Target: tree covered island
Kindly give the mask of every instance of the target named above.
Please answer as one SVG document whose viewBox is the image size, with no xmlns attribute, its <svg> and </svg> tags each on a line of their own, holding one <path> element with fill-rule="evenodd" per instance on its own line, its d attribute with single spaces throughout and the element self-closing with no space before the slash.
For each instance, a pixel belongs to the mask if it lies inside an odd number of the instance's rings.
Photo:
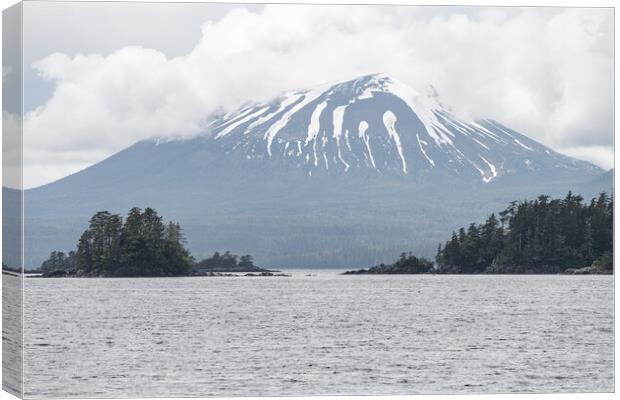
<svg viewBox="0 0 620 400">
<path fill-rule="evenodd" d="M 51 253 L 49 259 L 42 263 L 40 270 L 46 277 L 70 276 L 75 277 L 142 277 L 220 275 L 230 272 L 244 272 L 248 275 L 275 276 L 275 272 L 255 266 L 251 255 L 238 256 L 226 251 L 222 256 L 217 252 L 211 257 L 196 263 L 185 246 L 185 239 L 179 224 L 171 222 L 166 224 L 153 208 L 142 209 L 133 207 L 124 222 L 121 216 L 104 211 L 97 212 L 89 221 L 89 225 L 79 239 L 76 250 L 67 253 L 56 251 Z"/>
<path fill-rule="evenodd" d="M 532 201 L 513 202 L 497 216 L 492 213 L 483 224 L 470 224 L 468 228 L 459 228 L 444 245 L 439 245 L 434 265 L 428 260 L 403 253 L 395 264 L 375 266 L 367 270 L 348 271 L 344 274 L 411 274 L 428 273 L 451 274 L 598 274 L 613 273 L 613 199 L 604 192 L 586 204 L 582 197 L 569 192 L 564 199 L 552 199 L 544 194 Z"/>
<path fill-rule="evenodd" d="M 402 253 L 398 261 L 393 264 L 385 265 L 387 264 L 382 264 L 366 269 L 347 271 L 342 274 L 346 275 L 373 274 L 417 274 L 430 273 L 434 271 L 434 266 L 432 262 L 424 258 L 419 258 L 409 253 Z"/>
</svg>

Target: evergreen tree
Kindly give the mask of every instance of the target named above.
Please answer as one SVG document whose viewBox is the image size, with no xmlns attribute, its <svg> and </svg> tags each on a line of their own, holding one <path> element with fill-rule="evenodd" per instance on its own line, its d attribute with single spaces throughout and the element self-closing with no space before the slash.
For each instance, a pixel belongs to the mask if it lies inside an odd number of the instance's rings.
<svg viewBox="0 0 620 400">
<path fill-rule="evenodd" d="M 40 269 L 43 273 L 48 273 L 56 271 L 72 271 L 75 267 L 75 252 L 69 252 L 68 256 L 64 252 L 58 251 L 54 251 L 50 253 L 49 258 L 41 264 Z"/>
<path fill-rule="evenodd" d="M 245 255 L 240 257 L 238 265 L 241 268 L 253 268 L 254 266 L 253 259 L 251 255 Z"/>
<path fill-rule="evenodd" d="M 88 274 L 92 273 L 93 259 L 91 248 L 91 232 L 87 229 L 80 237 L 76 253 L 76 267 L 77 273 L 81 275 Z"/>
</svg>

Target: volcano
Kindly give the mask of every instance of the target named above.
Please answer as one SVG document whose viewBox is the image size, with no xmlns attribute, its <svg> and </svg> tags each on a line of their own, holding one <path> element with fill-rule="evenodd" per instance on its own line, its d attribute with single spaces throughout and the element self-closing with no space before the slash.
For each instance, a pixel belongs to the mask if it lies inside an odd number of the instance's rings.
<svg viewBox="0 0 620 400">
<path fill-rule="evenodd" d="M 491 119 L 467 120 L 458 118 L 441 100 L 432 86 L 418 92 L 387 74 L 373 74 L 348 81 L 325 84 L 312 88 L 287 92 L 269 102 L 247 104 L 234 111 L 209 116 L 203 132 L 188 139 L 159 138 L 142 141 L 82 171 L 25 193 L 26 221 L 25 242 L 27 267 L 36 268 L 51 250 L 71 250 L 92 214 L 100 209 L 124 214 L 132 207 L 154 207 L 163 217 L 177 221 L 184 227 L 191 252 L 198 258 L 223 250 L 254 255 L 259 265 L 281 268 L 361 268 L 392 260 L 401 252 L 410 250 L 431 258 L 439 242 L 444 241 L 453 230 L 468 223 L 481 221 L 488 213 L 502 210 L 510 201 L 545 194 L 559 196 L 571 189 L 587 198 L 612 187 L 611 175 L 592 164 L 563 155 Z"/>
</svg>

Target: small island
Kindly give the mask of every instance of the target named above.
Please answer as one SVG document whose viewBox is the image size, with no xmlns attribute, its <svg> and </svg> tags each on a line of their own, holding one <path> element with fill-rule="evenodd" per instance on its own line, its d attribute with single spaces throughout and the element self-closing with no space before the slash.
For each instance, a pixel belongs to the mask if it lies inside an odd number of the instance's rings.
<svg viewBox="0 0 620 400">
<path fill-rule="evenodd" d="M 434 273 L 434 266 L 432 262 L 424 258 L 419 258 L 409 253 L 402 253 L 399 260 L 393 264 L 386 265 L 382 264 L 366 269 L 347 271 L 342 274 L 345 275 L 381 274 L 417 274 Z"/>
<path fill-rule="evenodd" d="M 226 251 L 223 255 L 216 251 L 213 256 L 193 264 L 193 276 L 240 276 L 236 274 L 243 274 L 243 276 L 290 276 L 279 271 L 262 268 L 254 265 L 253 257 L 249 255 L 238 256 Z"/>
<path fill-rule="evenodd" d="M 389 265 L 382 264 L 368 269 L 346 271 L 345 275 L 362 274 L 575 274 L 613 274 L 613 199 L 604 192 L 586 204 L 582 197 L 569 192 L 564 199 L 552 199 L 544 194 L 532 201 L 514 201 L 504 210 L 499 213 L 499 218 L 492 213 L 483 224 L 470 224 L 468 228 L 459 228 L 444 245 L 439 244 L 434 264 L 426 259 L 403 253 L 398 261 Z"/>
<path fill-rule="evenodd" d="M 97 212 L 89 221 L 89 226 L 80 237 L 75 251 L 71 251 L 66 254 L 61 251 L 53 251 L 47 260 L 42 263 L 39 270 L 43 277 L 171 277 L 194 276 L 289 276 L 276 271 L 255 266 L 251 255 L 236 256 L 227 251 L 223 254 L 216 252 L 212 257 L 196 262 L 185 247 L 186 240 L 178 223 L 170 222 L 166 224 L 153 208 L 142 209 L 133 207 L 124 222 L 121 216 L 104 211 Z"/>
</svg>

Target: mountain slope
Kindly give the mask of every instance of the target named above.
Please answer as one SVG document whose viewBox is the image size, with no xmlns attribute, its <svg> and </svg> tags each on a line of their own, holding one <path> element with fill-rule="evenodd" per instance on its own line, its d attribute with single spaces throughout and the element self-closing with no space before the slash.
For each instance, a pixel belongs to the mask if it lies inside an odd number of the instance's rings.
<svg viewBox="0 0 620 400">
<path fill-rule="evenodd" d="M 29 267 L 36 267 L 51 250 L 70 250 L 94 212 L 102 209 L 125 214 L 131 206 L 153 206 L 166 218 L 178 221 L 185 229 L 190 250 L 198 259 L 220 250 L 254 254 L 259 265 L 274 267 L 364 267 L 391 260 L 406 249 L 431 257 L 437 246 L 455 228 L 481 219 L 491 212 L 501 210 L 510 201 L 543 193 L 558 196 L 573 188 L 588 197 L 611 186 L 610 180 L 599 167 L 562 155 L 494 121 L 460 121 L 434 95 L 420 95 L 384 73 L 289 93 L 266 104 L 249 105 L 229 114 L 214 116 L 202 136 L 181 140 L 158 139 L 140 142 L 85 170 L 26 193 L 26 258 Z"/>
</svg>

